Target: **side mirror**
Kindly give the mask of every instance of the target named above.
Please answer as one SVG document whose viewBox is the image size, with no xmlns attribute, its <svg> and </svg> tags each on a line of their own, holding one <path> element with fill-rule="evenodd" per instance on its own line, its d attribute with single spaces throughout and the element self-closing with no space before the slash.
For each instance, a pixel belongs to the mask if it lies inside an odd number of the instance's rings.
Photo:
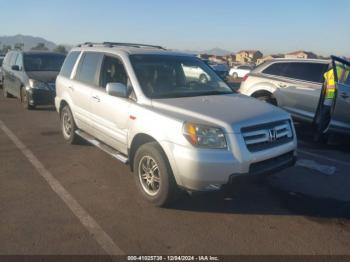
<svg viewBox="0 0 350 262">
<path fill-rule="evenodd" d="M 15 71 L 20 71 L 20 67 L 17 65 L 12 65 L 11 69 Z"/>
<path fill-rule="evenodd" d="M 121 83 L 108 83 L 106 87 L 106 90 L 108 94 L 112 96 L 126 98 L 128 96 L 127 87 L 127 86 Z"/>
</svg>

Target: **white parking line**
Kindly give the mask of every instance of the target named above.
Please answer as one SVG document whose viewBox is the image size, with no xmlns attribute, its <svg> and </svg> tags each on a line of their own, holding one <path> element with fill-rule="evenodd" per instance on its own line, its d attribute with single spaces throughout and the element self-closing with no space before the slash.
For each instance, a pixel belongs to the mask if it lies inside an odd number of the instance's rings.
<svg viewBox="0 0 350 262">
<path fill-rule="evenodd" d="M 106 252 L 107 254 L 112 255 L 121 255 L 125 253 L 117 246 L 112 239 L 101 227 L 84 209 L 74 198 L 59 182 L 44 166 L 37 158 L 17 137 L 0 119 L 0 126 L 3 131 L 36 169 L 40 175 L 49 185 L 52 189 L 62 200 L 79 220 L 84 227 L 89 231 L 92 236 Z"/>
<path fill-rule="evenodd" d="M 331 158 L 321 155 L 314 153 L 313 153 L 303 150 L 298 149 L 298 152 L 303 154 L 306 155 L 321 159 L 325 160 L 342 165 L 350 167 L 350 163 L 343 161 Z"/>
</svg>

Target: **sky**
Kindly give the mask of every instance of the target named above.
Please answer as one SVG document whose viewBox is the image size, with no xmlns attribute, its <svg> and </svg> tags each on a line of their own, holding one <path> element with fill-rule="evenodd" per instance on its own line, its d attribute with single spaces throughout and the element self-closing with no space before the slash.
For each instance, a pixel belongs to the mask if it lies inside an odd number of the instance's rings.
<svg viewBox="0 0 350 262">
<path fill-rule="evenodd" d="M 75 44 L 88 41 L 95 42 L 111 41 L 122 42 L 136 42 L 161 45 L 168 48 L 186 50 L 204 50 L 218 47 L 234 52 L 244 49 L 258 49 L 266 54 L 277 53 L 284 53 L 297 50 L 310 50 L 322 55 L 328 55 L 332 54 L 350 56 L 350 0 L 230 0 L 175 0 L 171 1 L 163 0 L 84 0 L 11 0 L 0 0 L 1 12 L 0 35 L 12 35 L 19 34 L 40 36 L 59 44 Z"/>
</svg>

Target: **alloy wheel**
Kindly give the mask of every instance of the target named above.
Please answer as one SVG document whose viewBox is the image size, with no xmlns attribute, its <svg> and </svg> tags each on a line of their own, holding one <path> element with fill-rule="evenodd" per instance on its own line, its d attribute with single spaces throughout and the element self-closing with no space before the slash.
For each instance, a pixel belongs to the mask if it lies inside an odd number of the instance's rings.
<svg viewBox="0 0 350 262">
<path fill-rule="evenodd" d="M 148 195 L 153 196 L 154 196 L 159 192 L 161 184 L 160 175 L 160 170 L 158 165 L 156 161 L 150 156 L 143 156 L 139 163 L 138 173 L 140 182 L 143 189 Z"/>
</svg>

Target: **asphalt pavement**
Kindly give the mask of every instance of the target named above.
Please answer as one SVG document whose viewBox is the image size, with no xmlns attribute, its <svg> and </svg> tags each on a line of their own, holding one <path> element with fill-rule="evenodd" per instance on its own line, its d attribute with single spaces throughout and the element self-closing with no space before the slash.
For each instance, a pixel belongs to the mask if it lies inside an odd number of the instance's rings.
<svg viewBox="0 0 350 262">
<path fill-rule="evenodd" d="M 93 146 L 86 143 L 72 146 L 65 143 L 60 132 L 58 116 L 54 109 L 45 107 L 30 111 L 25 110 L 17 99 L 4 99 L 1 90 L 0 97 L 0 254 L 178 254 L 350 254 L 350 142 L 345 137 L 338 146 L 326 146 L 313 143 L 309 127 L 298 124 L 299 148 L 299 162 L 297 166 L 270 176 L 265 180 L 236 179 L 233 185 L 220 192 L 185 196 L 170 208 L 163 209 L 154 207 L 144 201 L 139 195 L 129 168 Z"/>
</svg>

